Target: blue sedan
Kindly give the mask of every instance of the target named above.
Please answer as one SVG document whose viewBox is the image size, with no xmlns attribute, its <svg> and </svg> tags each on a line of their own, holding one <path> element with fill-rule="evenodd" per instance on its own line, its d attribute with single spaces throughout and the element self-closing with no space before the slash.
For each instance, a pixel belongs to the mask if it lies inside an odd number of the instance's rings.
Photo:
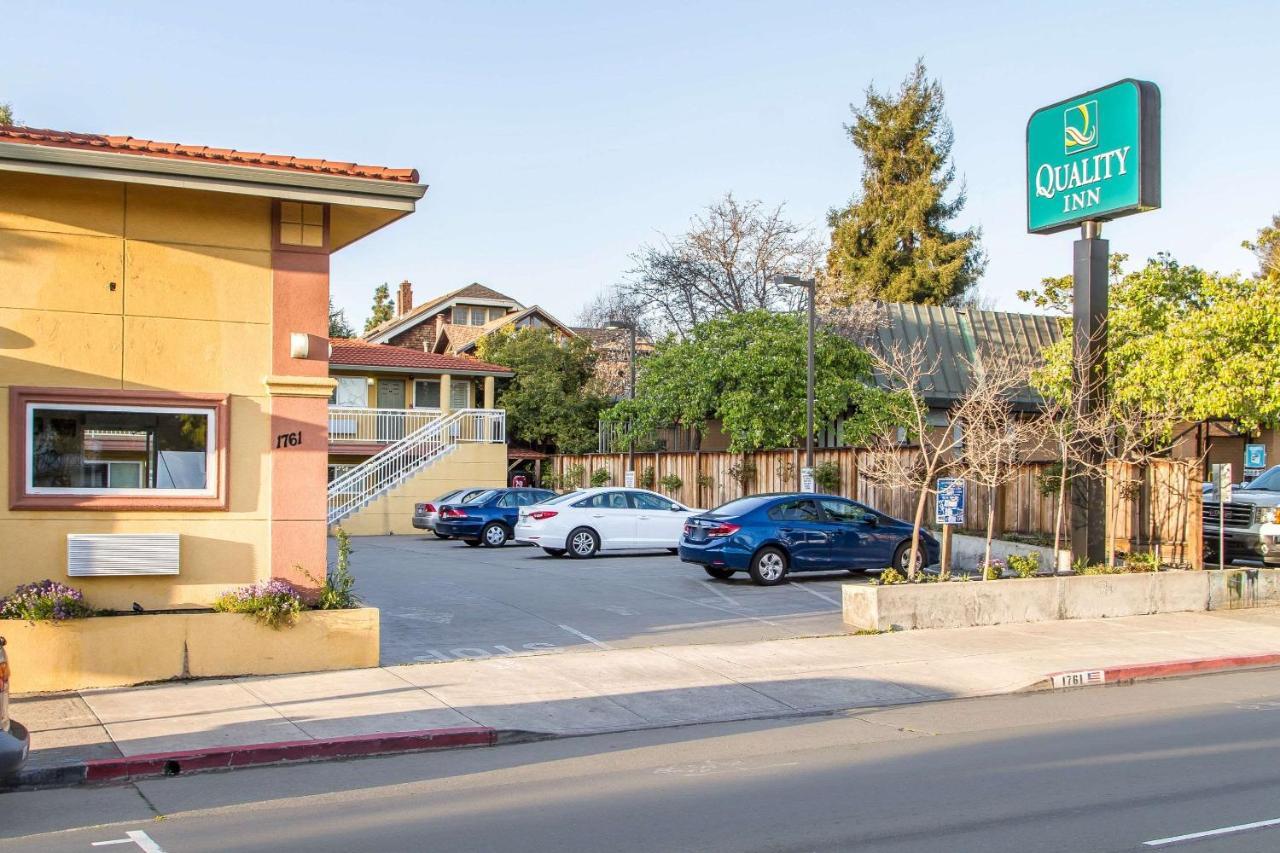
<svg viewBox="0 0 1280 853">
<path fill-rule="evenodd" d="M 501 547 L 511 538 L 521 507 L 529 506 L 555 496 L 554 491 L 532 488 L 497 488 L 475 495 L 463 503 L 447 503 L 440 506 L 435 532 L 460 539 L 470 546 Z"/>
<path fill-rule="evenodd" d="M 701 565 L 712 578 L 727 579 L 737 571 L 746 571 L 758 585 L 782 584 L 789 572 L 846 570 L 854 572 L 893 567 L 905 573 L 910 551 L 912 525 L 842 497 L 798 493 L 748 496 L 687 520 L 679 545 L 679 557 L 684 561 Z M 930 565 L 939 558 L 939 544 L 933 536 L 922 531 L 916 566 Z"/>
</svg>

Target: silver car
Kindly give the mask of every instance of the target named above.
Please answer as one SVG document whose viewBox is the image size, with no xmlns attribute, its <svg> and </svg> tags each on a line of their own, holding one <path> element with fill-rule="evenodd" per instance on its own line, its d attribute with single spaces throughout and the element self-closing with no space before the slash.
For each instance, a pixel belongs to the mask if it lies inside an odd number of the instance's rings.
<svg viewBox="0 0 1280 853">
<path fill-rule="evenodd" d="M 416 503 L 412 523 L 415 529 L 431 530 L 438 538 L 447 539 L 453 538 L 446 534 L 441 534 L 436 528 L 439 515 L 439 507 L 447 503 L 463 503 L 473 497 L 493 487 L 473 487 L 453 491 L 443 494 L 432 502 Z"/>
<path fill-rule="evenodd" d="M 9 683 L 10 669 L 4 650 L 5 640 L 0 636 L 0 777 L 17 772 L 25 762 L 29 749 L 29 734 L 23 726 L 9 718 L 8 713 Z"/>
</svg>

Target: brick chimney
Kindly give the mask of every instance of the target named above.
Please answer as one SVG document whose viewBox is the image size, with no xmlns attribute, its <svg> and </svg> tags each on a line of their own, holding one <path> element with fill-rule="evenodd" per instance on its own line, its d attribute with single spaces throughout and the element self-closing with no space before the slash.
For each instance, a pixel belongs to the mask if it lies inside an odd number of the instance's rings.
<svg viewBox="0 0 1280 853">
<path fill-rule="evenodd" d="M 397 316 L 402 316 L 410 312 L 412 308 L 412 284 L 407 280 L 400 282 L 397 298 Z"/>
</svg>

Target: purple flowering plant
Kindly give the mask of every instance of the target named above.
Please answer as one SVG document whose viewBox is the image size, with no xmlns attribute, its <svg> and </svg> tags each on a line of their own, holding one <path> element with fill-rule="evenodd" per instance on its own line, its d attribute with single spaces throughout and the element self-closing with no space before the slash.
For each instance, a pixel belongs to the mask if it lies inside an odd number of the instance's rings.
<svg viewBox="0 0 1280 853">
<path fill-rule="evenodd" d="M 303 606 L 302 598 L 298 590 L 288 581 L 273 577 L 270 581 L 247 585 L 228 591 L 215 600 L 213 606 L 215 611 L 248 614 L 269 627 L 277 629 L 292 624 L 296 619 Z"/>
<path fill-rule="evenodd" d="M 22 619 L 30 621 L 60 621 L 91 616 L 94 612 L 85 602 L 81 591 L 52 580 L 48 579 L 16 587 L 14 593 L 0 600 L 0 619 Z"/>
</svg>

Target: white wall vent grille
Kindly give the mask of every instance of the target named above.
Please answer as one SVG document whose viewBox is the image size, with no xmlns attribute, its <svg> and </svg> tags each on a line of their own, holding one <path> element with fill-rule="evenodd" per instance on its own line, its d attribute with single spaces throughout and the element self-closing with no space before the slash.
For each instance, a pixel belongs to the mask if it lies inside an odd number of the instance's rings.
<svg viewBox="0 0 1280 853">
<path fill-rule="evenodd" d="M 156 533 L 152 534 L 67 534 L 67 575 L 74 577 L 153 575 L 177 575 L 179 571 L 179 533 Z"/>
</svg>

